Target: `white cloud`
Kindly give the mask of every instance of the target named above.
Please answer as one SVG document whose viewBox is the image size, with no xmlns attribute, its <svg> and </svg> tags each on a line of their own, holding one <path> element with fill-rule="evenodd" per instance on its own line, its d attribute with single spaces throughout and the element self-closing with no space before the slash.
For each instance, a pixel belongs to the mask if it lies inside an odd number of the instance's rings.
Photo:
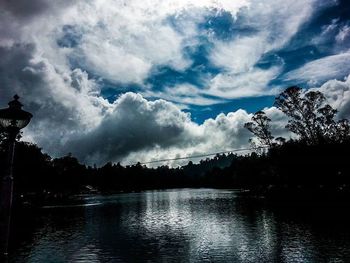
<svg viewBox="0 0 350 263">
<path fill-rule="evenodd" d="M 147 76 L 152 66 L 150 62 L 146 61 L 131 53 L 126 53 L 123 49 L 104 41 L 101 44 L 101 38 L 94 36 L 85 37 L 85 41 L 81 46 L 82 51 L 81 58 L 84 62 L 84 66 L 99 76 L 109 80 L 124 83 L 142 83 Z"/>
<path fill-rule="evenodd" d="M 285 127 L 288 123 L 288 119 L 285 114 L 275 107 L 273 106 L 271 107 L 267 107 L 262 110 L 266 113 L 266 114 L 271 120 L 271 133 L 275 138 L 280 137 L 286 138 L 287 140 L 291 138 L 295 138 L 296 136 L 289 132 Z"/>
<path fill-rule="evenodd" d="M 261 35 L 255 35 L 250 37 L 243 37 L 238 39 L 231 42 L 215 41 L 215 47 L 211 55 L 211 59 L 214 64 L 225 69 L 231 73 L 244 73 L 252 69 L 261 56 L 265 53 L 266 49 Z"/>
<path fill-rule="evenodd" d="M 3 9 L 0 26 L 1 46 L 11 46 L 18 42 L 33 43 L 46 59 L 50 59 L 52 63 L 67 63 L 67 57 L 73 57 L 79 65 L 100 76 L 119 83 L 135 82 L 141 84 L 150 73 L 152 68 L 161 65 L 167 65 L 177 70 L 183 70 L 191 66 L 191 60 L 183 55 L 183 48 L 197 43 L 193 36 L 198 35 L 196 25 L 207 13 L 210 8 L 224 8 L 235 14 L 243 6 L 249 5 L 246 0 L 236 1 L 216 1 L 212 0 L 200 1 L 163 1 L 159 0 L 149 1 L 134 0 L 130 1 L 100 0 L 71 2 L 62 0 L 52 2 L 45 0 L 38 0 L 32 1 L 30 6 L 21 0 L 10 2 L 2 1 L 0 4 Z M 76 46 L 62 48 L 57 45 L 56 40 L 64 36 L 61 28 L 66 25 L 72 26 L 81 36 Z M 175 30 L 168 17 L 175 17 L 178 24 L 184 27 Z"/>
<path fill-rule="evenodd" d="M 263 95 L 267 95 L 273 93 L 268 87 L 269 81 L 274 79 L 283 68 L 283 64 L 277 65 L 265 70 L 260 69 L 255 66 L 263 55 L 271 51 L 280 49 L 297 33 L 300 26 L 308 20 L 314 10 L 314 0 L 302 1 L 297 0 L 288 2 L 279 0 L 275 0 L 271 2 L 251 1 L 250 7 L 241 11 L 244 18 L 244 25 L 252 28 L 257 32 L 253 34 L 234 37 L 232 41 L 212 40 L 214 44 L 213 52 L 210 55 L 212 63 L 225 69 L 226 73 L 225 72 L 213 77 L 211 81 L 213 85 L 208 87 L 210 94 L 222 97 L 242 97 Z"/>
<path fill-rule="evenodd" d="M 338 43 L 342 43 L 346 40 L 350 38 L 350 26 L 348 25 L 344 25 L 339 31 L 337 35 L 336 36 L 336 40 Z"/>
<path fill-rule="evenodd" d="M 232 3 L 228 1 L 184 1 L 180 0 L 174 1 L 143 1 L 139 0 L 125 1 L 117 1 L 111 0 L 80 2 L 70 16 L 65 16 L 65 23 L 75 26 L 83 35 L 78 46 L 74 48 L 73 56 L 77 54 L 81 64 L 100 76 L 118 83 L 128 83 L 133 82 L 142 84 L 153 68 L 162 65 L 166 65 L 181 71 L 191 66 L 191 60 L 184 56 L 183 48 L 197 44 L 195 38 L 198 34 L 195 22 L 201 21 L 210 8 L 226 8 L 232 12 L 237 12 L 240 7 L 247 5 L 247 1 L 243 0 Z M 175 17 L 176 21 L 183 28 L 175 29 L 171 23 L 169 17 Z"/>
<path fill-rule="evenodd" d="M 268 84 L 272 80 L 278 75 L 280 71 L 280 67 L 274 67 L 267 70 L 260 69 L 256 68 L 251 69 L 243 73 L 221 73 L 217 75 L 208 81 L 207 86 L 208 87 L 204 92 L 206 94 L 223 98 L 237 98 L 257 96 L 266 95 L 275 95 L 278 89 L 271 88 L 267 89 Z"/>
<path fill-rule="evenodd" d="M 350 72 L 350 52 L 349 52 L 328 56 L 320 59 L 309 62 L 297 69 L 289 72 L 285 75 L 285 80 L 290 81 L 292 80 L 297 81 L 308 81 L 313 85 L 322 83 L 330 79 L 342 77 L 346 75 Z"/>
<path fill-rule="evenodd" d="M 202 89 L 190 84 L 181 84 L 170 87 L 166 87 L 161 91 L 157 91 L 147 90 L 141 93 L 144 97 L 152 97 L 161 98 L 169 101 L 174 102 L 180 105 L 198 105 L 203 106 L 216 104 L 220 103 L 224 101 L 223 99 L 211 98 L 205 97 L 206 93 L 205 90 Z"/>
<path fill-rule="evenodd" d="M 338 110 L 338 115 L 337 115 L 339 119 L 345 118 L 350 119 L 350 76 L 348 76 L 345 81 L 334 80 L 330 80 L 325 83 L 320 87 L 315 89 L 321 91 L 326 97 L 327 98 L 327 102 L 333 107 Z"/>
</svg>

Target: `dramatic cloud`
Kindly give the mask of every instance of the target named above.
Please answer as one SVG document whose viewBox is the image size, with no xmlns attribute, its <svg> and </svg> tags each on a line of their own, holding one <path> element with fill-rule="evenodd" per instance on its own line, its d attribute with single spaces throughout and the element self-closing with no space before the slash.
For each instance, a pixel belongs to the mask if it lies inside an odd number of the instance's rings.
<svg viewBox="0 0 350 263">
<path fill-rule="evenodd" d="M 227 96 L 233 98 L 271 94 L 273 92 L 267 89 L 269 82 L 277 77 L 283 67 L 283 63 L 264 70 L 256 67 L 256 65 L 263 55 L 267 53 L 281 48 L 293 37 L 300 27 L 312 14 L 314 1 L 288 1 L 290 2 L 276 0 L 272 2 L 252 1 L 251 8 L 243 10 L 241 14 L 243 18 L 245 26 L 256 33 L 235 37 L 232 41 L 214 40 L 214 49 L 210 56 L 213 63 L 218 66 L 225 68 L 228 73 L 223 73 L 216 76 L 210 81 L 214 84 L 208 86 L 210 94 L 222 97 Z"/>
<path fill-rule="evenodd" d="M 104 112 L 110 107 L 109 103 L 100 96 L 98 96 L 99 90 L 95 83 L 87 78 L 87 74 L 79 69 L 65 71 L 59 71 L 45 59 L 35 55 L 34 47 L 30 45 L 17 45 L 10 48 L 0 48 L 0 54 L 3 58 L 0 62 L 0 70 L 7 72 L 6 77 L 0 78 L 1 92 L 1 101 L 3 105 L 16 93 L 23 96 L 23 102 L 27 110 L 31 111 L 35 115 L 28 130 L 28 137 L 30 134 L 31 139 L 46 147 L 47 151 L 53 149 L 59 145 L 61 141 L 66 140 L 70 134 L 76 131 L 82 132 L 98 125 Z"/>
<path fill-rule="evenodd" d="M 70 150 L 86 162 L 100 164 L 109 160 L 125 163 L 133 163 L 137 160 L 143 162 L 155 160 L 180 157 L 218 151 L 226 151 L 249 147 L 248 139 L 252 136 L 244 127 L 244 123 L 251 120 L 252 115 L 243 110 L 240 110 L 226 114 L 220 114 L 214 119 L 208 119 L 201 126 L 192 121 L 189 114 L 182 111 L 175 105 L 164 100 L 148 101 L 134 93 L 125 93 L 114 102 L 113 108 L 104 118 L 100 125 L 90 132 L 83 136 L 73 137 L 66 144 L 66 151 Z M 350 84 L 349 80 L 344 81 L 330 80 L 320 87 L 315 89 L 324 93 L 328 102 L 335 108 L 339 110 L 338 118 L 350 118 Z M 286 130 L 287 119 L 285 115 L 275 107 L 268 107 L 263 109 L 271 119 L 271 129 L 273 136 L 277 137 L 281 136 L 288 139 L 295 136 Z M 187 162 L 185 161 L 169 163 L 173 165 Z"/>
<path fill-rule="evenodd" d="M 208 119 L 201 126 L 192 121 L 189 114 L 182 111 L 175 105 L 164 100 L 148 101 L 134 93 L 125 93 L 114 102 L 112 110 L 106 114 L 99 126 L 84 135 L 80 134 L 71 137 L 62 148 L 67 152 L 71 152 L 85 162 L 101 164 L 110 161 L 120 161 L 124 163 L 133 163 L 137 160 L 143 162 L 167 158 L 174 158 L 186 155 L 193 155 L 211 152 L 224 151 L 249 147 L 248 139 L 252 136 L 244 127 L 245 122 L 250 121 L 252 115 L 243 110 L 219 115 L 214 119 Z M 285 129 L 286 118 L 280 111 L 273 107 L 265 109 L 267 114 L 273 121 L 271 129 L 275 136 L 283 136 L 289 139 L 290 135 Z M 179 164 L 178 161 L 171 164 Z"/>
<path fill-rule="evenodd" d="M 109 160 L 116 161 L 131 152 L 146 149 L 150 149 L 157 146 L 163 148 L 175 145 L 182 146 L 186 143 L 186 139 L 189 133 L 195 133 L 197 128 L 195 124 L 191 122 L 188 115 L 180 110 L 174 105 L 168 102 L 161 100 L 151 102 L 147 101 L 139 95 L 134 93 L 126 93 L 116 100 L 113 104 L 111 110 L 104 117 L 103 121 L 94 129 L 85 135 L 79 134 L 71 138 L 63 148 L 72 152 L 85 161 L 98 163 L 105 162 Z"/>
<path fill-rule="evenodd" d="M 350 74 L 346 79 L 345 81 L 333 80 L 328 81 L 321 86 L 321 87 L 316 89 L 318 90 L 325 94 L 327 100 L 334 108 L 338 110 L 338 118 L 343 119 L 343 118 L 350 119 Z"/>
<path fill-rule="evenodd" d="M 249 132 L 242 127 L 252 116 L 245 108 L 232 113 L 227 107 L 219 115 L 200 124 L 193 121 L 190 113 L 215 104 L 230 103 L 237 99 L 261 96 L 272 96 L 279 92 L 286 82 L 307 82 L 312 86 L 325 84 L 320 88 L 339 111 L 339 117 L 349 117 L 349 81 L 339 81 L 349 74 L 349 21 L 334 17 L 317 25 L 320 37 L 297 39 L 311 23 L 318 12 L 340 3 L 334 1 L 298 0 L 291 1 L 227 0 L 120 1 L 112 0 L 66 1 L 33 0 L 29 2 L 22 0 L 0 0 L 0 104 L 5 105 L 16 92 L 21 96 L 26 109 L 34 114 L 34 118 L 24 134 L 24 138 L 35 142 L 47 152 L 55 156 L 71 152 L 85 162 L 101 164 L 107 161 L 120 161 L 128 163 L 241 148 L 248 146 Z M 270 105 L 261 105 L 273 120 L 272 128 L 275 136 L 289 136 L 284 129 L 286 119 L 278 110 Z M 326 52 L 320 49 L 316 57 L 306 55 L 301 62 L 289 58 L 286 54 L 296 54 L 301 49 L 310 45 L 317 51 L 317 45 L 330 45 Z"/>
<path fill-rule="evenodd" d="M 100 164 L 109 160 L 116 161 L 131 160 L 127 156 L 136 152 L 142 152 L 137 160 L 145 161 L 147 160 L 179 155 L 200 153 L 209 151 L 228 150 L 246 145 L 250 134 L 243 127 L 244 123 L 249 120 L 250 115 L 242 110 L 227 115 L 221 114 L 215 119 L 210 119 L 200 126 L 192 121 L 189 114 L 182 111 L 175 105 L 164 100 L 148 101 L 143 98 L 139 95 L 134 93 L 126 93 L 117 99 L 113 104 L 112 108 L 104 117 L 103 121 L 95 128 L 83 135 L 79 134 L 70 138 L 62 148 L 66 151 L 72 152 L 82 160 L 89 163 L 95 163 Z M 157 155 L 150 155 L 149 151 L 153 152 L 157 151 Z"/>
</svg>

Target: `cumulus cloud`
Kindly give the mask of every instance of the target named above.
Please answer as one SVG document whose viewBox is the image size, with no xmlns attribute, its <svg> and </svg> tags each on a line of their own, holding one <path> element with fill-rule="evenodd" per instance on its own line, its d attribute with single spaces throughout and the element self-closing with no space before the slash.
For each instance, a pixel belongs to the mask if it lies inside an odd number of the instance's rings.
<svg viewBox="0 0 350 263">
<path fill-rule="evenodd" d="M 193 28 L 180 34 L 166 22 L 167 16 L 175 14 L 185 8 L 206 8 L 217 7 L 216 1 L 193 2 L 179 1 L 176 6 L 170 5 L 160 8 L 164 2 L 146 4 L 140 1 L 130 1 L 122 3 L 111 1 L 100 1 L 80 2 L 67 6 L 63 2 L 36 1 L 28 12 L 22 9 L 21 0 L 10 3 L 2 3 L 2 12 L 6 17 L 5 21 L 12 21 L 6 29 L 2 24 L 0 49 L 1 57 L 1 103 L 5 104 L 14 93 L 21 94 L 25 108 L 35 114 L 31 124 L 25 131 L 25 138 L 36 142 L 47 152 L 55 156 L 71 152 L 75 153 L 83 161 L 100 163 L 105 161 L 121 159 L 133 152 L 157 148 L 166 149 L 173 147 L 180 149 L 194 147 L 203 139 L 196 133 L 203 133 L 203 129 L 191 121 L 189 116 L 173 104 L 160 100 L 152 102 L 146 100 L 139 95 L 128 93 L 122 96 L 113 103 L 107 101 L 101 95 L 101 86 L 78 66 L 84 65 L 94 74 L 119 82 L 140 82 L 145 78 L 152 67 L 163 63 L 180 71 L 189 66 L 189 62 L 181 50 L 186 41 L 186 34 L 193 32 Z M 238 9 L 245 1 L 233 3 L 223 1 L 220 5 L 233 11 Z M 64 31 L 66 24 L 77 34 L 66 35 Z M 178 92 L 185 88 L 178 87 Z"/>
<path fill-rule="evenodd" d="M 225 115 L 221 114 L 214 119 L 208 119 L 201 125 L 194 123 L 191 119 L 189 114 L 182 111 L 175 105 L 164 100 L 148 101 L 138 94 L 128 92 L 121 96 L 113 103 L 113 107 L 104 117 L 100 124 L 85 135 L 79 134 L 70 138 L 62 149 L 71 152 L 87 163 L 96 163 L 100 164 L 109 161 L 131 161 L 131 156 L 138 159 L 132 160 L 148 161 L 154 159 L 180 155 L 201 153 L 211 151 L 220 151 L 245 146 L 248 141 L 249 134 L 243 127 L 244 123 L 248 121 L 250 116 L 246 111 L 242 110 Z"/>
<path fill-rule="evenodd" d="M 114 102 L 112 107 L 104 116 L 100 124 L 88 132 L 71 136 L 69 140 L 61 150 L 75 153 L 83 162 L 102 164 L 108 161 L 120 161 L 125 164 L 131 164 L 138 161 L 142 162 L 216 152 L 249 147 L 248 140 L 252 135 L 244 128 L 244 124 L 251 120 L 252 115 L 244 110 L 240 110 L 226 114 L 219 114 L 215 119 L 208 119 L 200 125 L 192 121 L 190 115 L 184 112 L 174 104 L 163 100 L 149 101 L 138 94 L 132 93 L 125 93 Z M 324 93 L 328 103 L 339 110 L 338 118 L 350 118 L 350 80 L 343 81 L 331 80 L 316 89 Z M 275 107 L 267 107 L 263 109 L 271 120 L 271 129 L 273 136 L 277 137 L 281 136 L 288 139 L 296 136 L 285 129 L 288 118 Z M 168 163 L 172 165 L 185 164 L 186 161 L 175 161 Z"/>
<path fill-rule="evenodd" d="M 99 89 L 97 85 L 88 78 L 87 74 L 79 69 L 65 71 L 61 72 L 47 60 L 36 54 L 35 48 L 31 45 L 17 45 L 10 48 L 0 48 L 0 53 L 3 59 L 0 62 L 0 69 L 7 74 L 0 79 L 1 93 L 1 102 L 3 105 L 16 93 L 23 96 L 23 102 L 27 110 L 31 111 L 34 115 L 32 122 L 27 131 L 29 137 L 40 145 L 44 145 L 48 150 L 58 146 L 60 142 L 66 140 L 68 135 L 76 131 L 81 132 L 96 125 L 100 122 L 102 114 L 109 108 L 108 102 L 99 95 Z"/>
<path fill-rule="evenodd" d="M 185 137 L 187 132 L 194 132 L 193 125 L 190 120 L 188 114 L 181 111 L 174 105 L 163 100 L 157 100 L 153 102 L 147 101 L 139 95 L 134 93 L 125 93 L 113 103 L 112 108 L 104 117 L 102 123 L 85 135 L 79 134 L 71 138 L 63 148 L 74 153 L 85 161 L 102 162 L 100 161 L 116 160 L 131 152 L 151 148 L 157 145 L 163 147 L 178 144 Z"/>
<path fill-rule="evenodd" d="M 220 114 L 214 119 L 208 119 L 200 125 L 192 121 L 189 114 L 184 112 L 172 103 L 163 100 L 149 101 L 144 99 L 141 95 L 129 92 L 120 96 L 113 104 L 113 109 L 106 114 L 102 122 L 89 132 L 70 137 L 70 139 L 61 150 L 72 153 L 80 158 L 83 162 L 91 164 L 95 163 L 100 165 L 108 161 L 121 162 L 125 164 L 140 162 L 147 162 L 155 160 L 197 155 L 199 154 L 235 150 L 249 147 L 249 138 L 253 135 L 244 128 L 244 124 L 251 120 L 252 115 L 244 110 L 240 110 L 226 114 Z M 277 137 L 282 136 L 289 139 L 291 135 L 285 128 L 287 120 L 284 114 L 274 107 L 264 109 L 266 113 L 272 120 L 271 127 L 273 135 Z M 188 160 L 168 163 L 172 165 L 184 164 Z"/>
<path fill-rule="evenodd" d="M 349 76 L 343 81 L 335 80 L 330 80 L 325 83 L 320 87 L 314 89 L 321 91 L 326 97 L 329 104 L 333 107 L 338 110 L 338 114 L 337 117 L 341 119 L 346 118 L 346 119 L 350 119 L 350 76 Z"/>
</svg>

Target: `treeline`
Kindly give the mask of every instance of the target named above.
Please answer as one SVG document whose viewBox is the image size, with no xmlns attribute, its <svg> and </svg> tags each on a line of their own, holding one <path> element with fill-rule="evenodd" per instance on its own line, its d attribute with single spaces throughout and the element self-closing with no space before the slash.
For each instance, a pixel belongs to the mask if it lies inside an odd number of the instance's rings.
<svg viewBox="0 0 350 263">
<path fill-rule="evenodd" d="M 281 198 L 303 198 L 312 196 L 317 198 L 321 195 L 327 198 L 350 197 L 350 170 L 349 159 L 350 140 L 343 141 L 338 143 L 325 143 L 314 145 L 308 145 L 299 141 L 290 140 L 281 145 L 275 145 L 264 153 L 253 153 L 243 156 L 231 154 L 227 155 L 222 154 L 210 159 L 203 160 L 198 164 L 189 163 L 183 167 L 173 168 L 162 166 L 155 168 L 148 168 L 139 164 L 124 167 L 119 164 L 108 163 L 100 168 L 82 165 L 75 157 L 68 155 L 60 158 L 52 159 L 41 151 L 36 145 L 20 141 L 17 145 L 14 171 L 15 185 L 15 191 L 17 199 L 37 203 L 59 202 L 74 194 L 95 192 L 106 193 L 125 192 L 153 189 L 200 187 L 249 189 L 250 193 L 256 195 Z"/>
<path fill-rule="evenodd" d="M 245 126 L 254 136 L 250 142 L 255 146 L 269 146 L 268 150 L 247 155 L 225 154 L 218 155 L 213 158 L 204 160 L 197 164 L 190 162 L 184 166 L 176 168 L 171 168 L 167 166 L 160 166 L 156 168 L 148 168 L 140 163 L 130 166 L 108 163 L 101 167 L 94 167 L 83 165 L 73 156 L 69 154 L 63 157 L 54 159 L 43 153 L 37 145 L 26 142 L 17 142 L 14 164 L 15 191 L 17 200 L 33 202 L 47 202 L 63 199 L 74 194 L 96 192 L 107 193 L 123 191 L 137 191 L 151 189 L 195 187 L 238 188 L 250 190 L 250 194 L 281 198 L 298 197 L 303 198 L 312 196 L 317 197 L 337 197 L 350 196 L 350 129 L 348 120 L 336 120 L 337 111 L 327 104 L 322 93 L 315 91 L 304 92 L 299 87 L 290 87 L 276 97 L 275 106 L 287 115 L 288 121 L 286 128 L 297 135 L 299 139 L 286 141 L 283 137 L 275 138 L 271 131 L 272 120 L 262 111 L 258 111 Z M 3 175 L 6 168 L 6 136 L 0 133 L 0 169 Z"/>
<path fill-rule="evenodd" d="M 43 152 L 36 144 L 20 141 L 16 143 L 16 150 L 14 162 L 14 178 L 15 192 L 18 198 L 32 202 L 51 201 L 59 200 L 75 194 L 96 192 L 105 193 L 110 193 L 124 191 L 137 191 L 151 189 L 156 189 L 177 188 L 210 186 L 206 177 L 208 172 L 217 167 L 223 168 L 229 166 L 236 155 L 231 154 L 225 155 L 226 154 L 217 155 L 211 159 L 201 160 L 199 164 L 194 164 L 190 161 L 187 165 L 176 168 L 171 168 L 167 166 L 160 166 L 156 168 L 148 168 L 140 163 L 129 166 L 123 166 L 118 163 L 114 164 L 110 162 L 101 167 L 97 167 L 87 166 L 79 163 L 78 159 L 70 154 L 60 158 L 52 158 Z M 0 153 L 0 162 L 1 174 L 5 174 L 6 164 L 6 143 L 3 142 Z"/>
<path fill-rule="evenodd" d="M 44 191 L 54 193 L 78 193 L 95 189 L 103 191 L 128 191 L 148 189 L 179 187 L 189 187 L 202 186 L 206 174 L 214 168 L 221 167 L 221 168 L 229 166 L 236 155 L 231 154 L 227 155 L 224 154 L 218 155 L 211 159 L 201 160 L 199 164 L 194 164 L 190 161 L 187 165 L 176 168 L 171 168 L 167 166 L 160 166 L 156 168 L 148 168 L 140 163 L 130 166 L 123 166 L 118 163 L 114 165 L 110 162 L 101 167 L 92 167 L 81 164 L 74 156 L 70 155 L 53 159 L 46 154 L 43 154 L 41 150 L 37 145 L 26 142 L 17 142 L 14 164 L 14 174 L 16 190 L 22 193 L 31 193 Z M 1 165 L 3 175 L 5 169 L 6 151 L 1 151 Z"/>
</svg>

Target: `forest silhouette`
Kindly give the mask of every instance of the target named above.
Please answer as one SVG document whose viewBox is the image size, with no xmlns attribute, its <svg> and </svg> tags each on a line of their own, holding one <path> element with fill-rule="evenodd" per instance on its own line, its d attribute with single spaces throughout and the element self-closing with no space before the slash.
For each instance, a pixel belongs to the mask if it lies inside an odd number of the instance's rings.
<svg viewBox="0 0 350 263">
<path fill-rule="evenodd" d="M 115 164 L 110 162 L 100 167 L 83 165 L 71 154 L 58 158 L 52 158 L 46 154 L 35 144 L 21 141 L 17 141 L 14 165 L 15 201 L 16 206 L 40 206 L 53 203 L 65 202 L 71 196 L 84 193 L 109 193 L 138 191 L 154 189 L 200 187 L 244 189 L 249 196 L 261 196 L 271 200 L 346 200 L 350 195 L 350 167 L 348 163 L 350 159 L 350 131 L 349 120 L 336 120 L 337 110 L 326 103 L 325 95 L 318 91 L 305 91 L 298 87 L 294 86 L 288 88 L 276 97 L 274 105 L 288 117 L 287 129 L 296 135 L 296 139 L 275 138 L 271 131 L 271 119 L 262 111 L 257 111 L 245 126 L 253 135 L 250 141 L 253 147 L 268 146 L 268 150 L 261 150 L 244 155 L 233 154 L 218 154 L 213 158 L 202 160 L 196 165 L 191 161 L 182 167 L 172 168 L 165 165 L 153 169 L 139 163 L 125 167 L 119 163 Z M 3 130 L 0 134 L 0 169 L 3 176 L 6 167 L 7 141 L 6 134 Z"/>
</svg>

